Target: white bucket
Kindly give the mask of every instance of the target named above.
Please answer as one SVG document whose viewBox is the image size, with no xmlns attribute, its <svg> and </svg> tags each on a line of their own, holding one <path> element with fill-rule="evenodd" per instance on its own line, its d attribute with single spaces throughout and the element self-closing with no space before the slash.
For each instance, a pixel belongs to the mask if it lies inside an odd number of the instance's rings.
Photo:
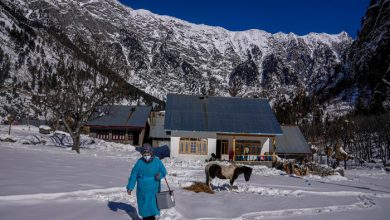
<svg viewBox="0 0 390 220">
<path fill-rule="evenodd" d="M 167 209 L 175 206 L 175 201 L 173 191 L 162 191 L 164 192 L 157 193 L 156 196 L 157 203 L 158 209 Z"/>
</svg>

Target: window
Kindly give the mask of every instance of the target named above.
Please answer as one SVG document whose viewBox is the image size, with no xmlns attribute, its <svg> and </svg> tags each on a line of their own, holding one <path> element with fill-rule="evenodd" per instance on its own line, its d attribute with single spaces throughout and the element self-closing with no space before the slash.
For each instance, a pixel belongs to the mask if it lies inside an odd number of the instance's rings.
<svg viewBox="0 0 390 220">
<path fill-rule="evenodd" d="M 196 153 L 197 151 L 196 147 L 197 143 L 195 142 L 191 142 L 191 153 Z"/>
<path fill-rule="evenodd" d="M 221 143 L 221 154 L 228 154 L 228 143 L 230 143 L 226 140 L 222 140 Z"/>
<path fill-rule="evenodd" d="M 133 133 L 128 133 L 128 139 L 129 141 L 133 141 L 134 137 Z"/>
<path fill-rule="evenodd" d="M 112 131 L 112 140 L 115 140 L 124 141 L 125 139 L 126 132 L 124 131 Z"/>
<path fill-rule="evenodd" d="M 261 142 L 259 141 L 237 141 L 235 147 L 235 160 L 240 160 L 238 161 L 247 160 L 260 160 L 261 148 Z"/>
<path fill-rule="evenodd" d="M 203 155 L 207 155 L 207 139 L 191 138 L 182 138 L 180 139 L 179 148 L 179 153 L 182 154 L 192 154 Z"/>
<path fill-rule="evenodd" d="M 97 132 L 97 137 L 98 139 L 109 140 L 109 131 L 97 131 L 96 134 Z"/>
</svg>

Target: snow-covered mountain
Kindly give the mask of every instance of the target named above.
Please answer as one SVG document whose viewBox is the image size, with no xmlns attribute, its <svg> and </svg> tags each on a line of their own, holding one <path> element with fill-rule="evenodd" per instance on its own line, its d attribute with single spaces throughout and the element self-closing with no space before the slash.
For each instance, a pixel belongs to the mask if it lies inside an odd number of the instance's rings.
<svg viewBox="0 0 390 220">
<path fill-rule="evenodd" d="M 27 24 L 14 16 L 2 7 L 0 18 L 0 67 L 10 70 L 0 77 L 0 83 L 19 83 L 27 89 L 39 89 L 39 83 L 42 78 L 55 74 L 55 67 L 62 54 L 70 52 L 58 39 L 47 34 L 47 29 L 53 27 L 65 34 L 79 49 L 88 55 L 93 54 L 97 62 L 105 62 L 109 68 L 117 73 L 127 82 L 155 97 L 164 100 L 167 92 L 191 94 L 206 92 L 216 95 L 259 96 L 268 98 L 273 102 L 283 100 L 287 101 L 302 91 L 308 96 L 319 96 L 327 100 L 340 99 L 339 94 L 332 96 L 326 96 L 339 81 L 349 75 L 344 65 L 352 40 L 345 32 L 336 35 L 312 33 L 302 36 L 280 33 L 272 34 L 259 30 L 251 30 L 235 32 L 219 27 L 194 24 L 173 17 L 157 15 L 145 10 L 134 10 L 115 0 L 1 0 L 3 4 L 22 14 L 28 20 Z M 17 34 L 23 24 L 29 26 L 37 36 Z"/>
</svg>

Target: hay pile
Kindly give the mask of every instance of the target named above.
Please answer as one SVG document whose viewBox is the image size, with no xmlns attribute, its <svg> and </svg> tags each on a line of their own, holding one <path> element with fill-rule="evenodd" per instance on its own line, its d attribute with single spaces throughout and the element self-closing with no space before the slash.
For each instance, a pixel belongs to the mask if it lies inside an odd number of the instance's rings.
<svg viewBox="0 0 390 220">
<path fill-rule="evenodd" d="M 211 194 L 215 193 L 205 184 L 206 183 L 196 182 L 191 185 L 192 186 L 184 187 L 183 189 L 195 192 L 196 193 L 203 192 Z"/>
</svg>

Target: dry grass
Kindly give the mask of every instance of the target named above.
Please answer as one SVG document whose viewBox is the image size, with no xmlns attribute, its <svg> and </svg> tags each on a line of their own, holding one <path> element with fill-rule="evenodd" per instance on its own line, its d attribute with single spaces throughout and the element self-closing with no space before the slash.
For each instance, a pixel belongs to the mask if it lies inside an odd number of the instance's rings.
<svg viewBox="0 0 390 220">
<path fill-rule="evenodd" d="M 188 187 L 184 187 L 183 189 L 184 189 L 195 192 L 196 193 L 203 192 L 211 194 L 215 193 L 204 183 L 199 182 L 195 182 L 195 183 Z"/>
</svg>

